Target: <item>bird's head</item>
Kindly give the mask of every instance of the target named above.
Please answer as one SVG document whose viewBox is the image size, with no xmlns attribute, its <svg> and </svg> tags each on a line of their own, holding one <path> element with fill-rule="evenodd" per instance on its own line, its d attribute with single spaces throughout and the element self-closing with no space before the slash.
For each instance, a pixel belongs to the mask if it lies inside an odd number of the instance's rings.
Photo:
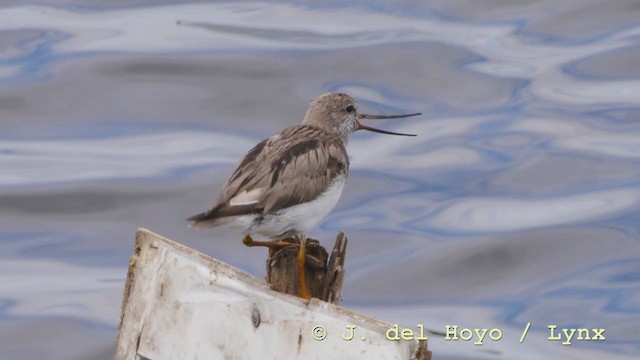
<svg viewBox="0 0 640 360">
<path fill-rule="evenodd" d="M 338 134 L 342 139 L 345 144 L 353 132 L 359 130 L 366 130 L 385 134 L 407 136 L 415 136 L 417 135 L 392 132 L 370 127 L 362 124 L 360 120 L 367 119 L 388 119 L 401 118 L 420 115 L 420 113 L 397 115 L 374 115 L 359 113 L 357 109 L 357 101 L 352 97 L 346 94 L 340 93 L 328 93 L 318 97 L 311 102 L 303 123 L 309 125 L 321 128 L 330 132 Z"/>
</svg>

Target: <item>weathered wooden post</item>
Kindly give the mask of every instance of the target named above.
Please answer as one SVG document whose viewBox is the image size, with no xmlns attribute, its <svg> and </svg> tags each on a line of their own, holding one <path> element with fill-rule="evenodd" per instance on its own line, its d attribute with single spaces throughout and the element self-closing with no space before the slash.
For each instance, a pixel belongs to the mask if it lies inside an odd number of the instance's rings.
<svg viewBox="0 0 640 360">
<path fill-rule="evenodd" d="M 325 248 L 316 239 L 307 239 L 306 264 L 306 280 L 312 297 L 337 305 L 342 301 L 340 297 L 345 270 L 344 265 L 346 257 L 346 251 L 348 240 L 344 233 L 340 232 L 337 236 L 333 250 L 329 258 Z M 275 250 L 271 248 L 267 261 L 267 281 L 275 291 L 292 295 L 299 295 L 299 278 L 296 267 L 297 246 Z M 418 348 L 413 358 L 417 360 L 431 360 L 431 353 L 427 348 L 425 339 L 418 342 Z M 300 242 L 292 239 L 284 240 L 295 244 Z"/>
<path fill-rule="evenodd" d="M 413 341 L 390 341 L 385 335 L 391 325 L 334 305 L 339 299 L 347 241 L 344 234 L 339 234 L 337 243 L 327 264 L 327 252 L 316 242 L 311 243 L 308 250 L 312 258 L 309 274 L 313 283 L 312 294 L 320 294 L 330 302 L 313 299 L 309 301 L 271 290 L 280 286 L 291 291 L 291 286 L 284 283 L 289 277 L 297 278 L 296 267 L 285 267 L 296 258 L 291 249 L 272 254 L 267 263 L 271 285 L 204 254 L 143 229 L 136 232 L 136 243 L 125 286 L 116 352 L 116 359 L 274 359 L 414 359 L 423 360 L 432 358 L 424 343 Z M 345 341 L 342 336 L 350 326 L 357 326 L 359 339 Z"/>
<path fill-rule="evenodd" d="M 338 305 L 340 300 L 340 296 L 344 272 L 344 264 L 346 256 L 347 238 L 341 231 L 337 236 L 335 245 L 330 257 L 324 247 L 316 239 L 307 239 L 306 244 L 307 249 L 305 278 L 312 297 Z M 267 281 L 273 290 L 293 295 L 299 295 L 299 277 L 296 268 L 297 245 L 285 248 L 270 251 L 267 261 Z M 297 240 L 287 239 L 285 241 L 297 244 Z"/>
</svg>

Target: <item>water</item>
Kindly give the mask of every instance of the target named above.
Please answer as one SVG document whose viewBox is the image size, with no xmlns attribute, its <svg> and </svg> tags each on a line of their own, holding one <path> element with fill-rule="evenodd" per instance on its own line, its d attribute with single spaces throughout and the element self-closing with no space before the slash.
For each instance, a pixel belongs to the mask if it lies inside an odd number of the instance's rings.
<svg viewBox="0 0 640 360">
<path fill-rule="evenodd" d="M 351 239 L 343 305 L 414 329 L 418 323 L 442 333 L 448 323 L 470 328 L 500 328 L 504 338 L 479 345 L 432 336 L 429 344 L 435 359 L 632 359 L 640 352 L 640 154 L 640 5 L 634 1 L 470 1 L 405 2 L 392 6 L 383 2 L 283 3 L 184 3 L 58 0 L 4 2 L 0 14 L 0 359 L 107 359 L 113 356 L 124 279 L 136 227 L 146 227 L 262 277 L 265 252 L 243 247 L 237 234 L 227 230 L 196 231 L 186 228 L 184 218 L 208 207 L 238 159 L 257 141 L 301 120 L 309 100 L 326 91 L 345 91 L 357 97 L 364 111 L 382 113 L 422 111 L 423 117 L 377 123 L 387 129 L 420 134 L 412 139 L 357 133 L 351 142 L 352 173 L 338 208 L 311 234 L 330 247 L 336 231 L 344 230 Z M 606 341 L 574 341 L 569 347 L 547 339 L 550 326 L 604 328 Z M 532 327 L 523 344 L 518 341 L 527 323 Z"/>
</svg>

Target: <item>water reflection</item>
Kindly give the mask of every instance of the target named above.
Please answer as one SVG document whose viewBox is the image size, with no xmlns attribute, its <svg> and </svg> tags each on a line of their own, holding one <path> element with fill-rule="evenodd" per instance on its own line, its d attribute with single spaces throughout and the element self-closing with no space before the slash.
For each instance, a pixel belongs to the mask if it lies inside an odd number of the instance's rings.
<svg viewBox="0 0 640 360">
<path fill-rule="evenodd" d="M 353 166 L 349 183 L 337 209 L 311 234 L 328 242 L 341 229 L 351 238 L 344 305 L 409 327 L 421 322 L 439 332 L 446 324 L 503 329 L 505 339 L 478 347 L 468 343 L 453 343 L 434 335 L 429 343 L 437 359 L 514 358 L 634 358 L 640 347 L 635 331 L 640 321 L 640 288 L 638 239 L 640 143 L 637 49 L 639 7 L 602 1 L 562 3 L 446 2 L 406 2 L 391 9 L 381 2 L 294 5 L 270 3 L 179 4 L 171 1 L 85 2 L 69 0 L 50 6 L 7 2 L 0 10 L 0 118 L 0 350 L 0 358 L 111 358 L 122 291 L 135 228 L 145 226 L 262 277 L 264 253 L 243 248 L 236 233 L 223 229 L 200 233 L 186 228 L 184 218 L 207 207 L 238 159 L 257 141 L 301 120 L 309 100 L 326 91 L 343 91 L 355 95 L 364 109 L 373 112 L 423 111 L 424 117 L 383 123 L 386 129 L 420 134 L 411 139 L 357 133 L 348 146 Z M 548 323 L 564 326 L 606 327 L 607 342 L 564 346 L 546 340 Z M 526 322 L 534 324 L 525 344 L 517 342 Z M 69 347 L 67 338 L 73 338 L 84 346 Z"/>
<path fill-rule="evenodd" d="M 640 200 L 640 192 L 635 187 L 629 189 L 591 192 L 593 193 L 562 196 L 545 199 L 527 199 L 467 198 L 462 200 L 454 201 L 450 206 L 445 205 L 434 215 L 425 220 L 427 227 L 431 226 L 441 230 L 447 230 L 453 232 L 489 232 L 493 233 L 567 224 L 610 217 L 622 214 L 637 207 Z"/>
</svg>

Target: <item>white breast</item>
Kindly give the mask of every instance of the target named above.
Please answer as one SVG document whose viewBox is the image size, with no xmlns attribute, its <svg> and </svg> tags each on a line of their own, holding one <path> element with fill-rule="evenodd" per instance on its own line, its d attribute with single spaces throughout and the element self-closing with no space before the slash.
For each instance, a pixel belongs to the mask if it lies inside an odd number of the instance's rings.
<svg viewBox="0 0 640 360">
<path fill-rule="evenodd" d="M 343 176 L 336 178 L 332 184 L 319 196 L 314 200 L 284 209 L 275 214 L 270 215 L 266 215 L 261 223 L 253 225 L 249 231 L 271 238 L 293 231 L 296 233 L 305 233 L 319 223 L 336 205 L 342 193 L 347 178 Z"/>
</svg>

